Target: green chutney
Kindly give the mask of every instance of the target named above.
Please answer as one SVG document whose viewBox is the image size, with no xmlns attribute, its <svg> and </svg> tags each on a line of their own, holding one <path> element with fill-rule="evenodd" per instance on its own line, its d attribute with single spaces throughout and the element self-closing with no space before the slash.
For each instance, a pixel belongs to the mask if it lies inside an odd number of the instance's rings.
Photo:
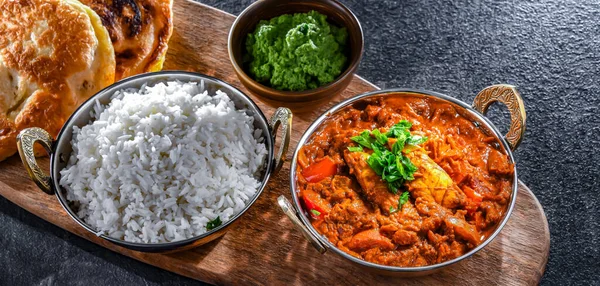
<svg viewBox="0 0 600 286">
<path fill-rule="evenodd" d="M 273 18 L 268 21 L 264 20 L 260 21 L 253 33 L 248 34 L 246 42 L 247 55 L 245 57 L 250 75 L 257 81 L 279 90 L 300 91 L 317 88 L 333 81 L 340 75 L 346 66 L 347 58 L 344 53 L 347 43 L 348 34 L 345 27 L 339 28 L 326 22 L 326 16 L 315 11 L 311 11 L 307 13 L 287 14 Z"/>
</svg>

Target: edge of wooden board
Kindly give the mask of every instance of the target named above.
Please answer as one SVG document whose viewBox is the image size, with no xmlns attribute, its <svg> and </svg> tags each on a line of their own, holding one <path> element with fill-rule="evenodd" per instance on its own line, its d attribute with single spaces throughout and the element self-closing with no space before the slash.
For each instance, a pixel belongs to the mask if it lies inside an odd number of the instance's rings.
<svg viewBox="0 0 600 286">
<path fill-rule="evenodd" d="M 518 184 L 524 189 L 525 189 L 533 200 L 537 208 L 540 212 L 543 219 L 544 236 L 544 240 L 548 242 L 544 250 L 544 258 L 543 267 L 541 270 L 541 274 L 538 280 L 540 280 L 545 272 L 547 264 L 549 258 L 550 244 L 551 239 L 548 220 L 543 207 L 540 202 L 531 189 L 520 180 L 519 179 Z"/>
</svg>

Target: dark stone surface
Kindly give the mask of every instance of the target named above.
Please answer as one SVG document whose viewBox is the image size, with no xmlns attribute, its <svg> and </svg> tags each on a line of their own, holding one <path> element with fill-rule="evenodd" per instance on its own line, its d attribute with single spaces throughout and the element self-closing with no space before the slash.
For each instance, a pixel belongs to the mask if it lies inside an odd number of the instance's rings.
<svg viewBox="0 0 600 286">
<path fill-rule="evenodd" d="M 600 256 L 600 168 L 597 163 L 600 159 L 600 97 L 597 92 L 600 87 L 600 4 L 589 1 L 451 1 L 436 0 L 404 1 L 373 1 L 345 0 L 346 4 L 355 12 L 362 22 L 365 34 L 366 48 L 359 74 L 381 87 L 405 87 L 422 88 L 442 92 L 468 102 L 484 87 L 496 83 L 508 83 L 518 86 L 527 106 L 528 126 L 525 139 L 516 153 L 520 179 L 530 187 L 545 208 L 551 230 L 551 252 L 543 284 L 599 284 Z M 110 285 L 114 284 L 189 285 L 197 282 L 143 264 L 103 249 L 47 223 L 0 197 L 0 279 L 5 285 L 38 284 L 44 285 L 87 284 Z M 206 3 L 236 14 L 252 1 L 227 0 L 202 0 Z M 495 105 L 489 114 L 498 125 L 506 126 L 509 118 L 504 109 Z"/>
</svg>

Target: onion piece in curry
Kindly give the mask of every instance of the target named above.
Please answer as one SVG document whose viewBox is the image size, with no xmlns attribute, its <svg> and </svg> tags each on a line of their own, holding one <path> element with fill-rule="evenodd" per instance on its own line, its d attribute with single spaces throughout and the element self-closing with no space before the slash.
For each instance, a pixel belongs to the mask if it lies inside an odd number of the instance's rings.
<svg viewBox="0 0 600 286">
<path fill-rule="evenodd" d="M 490 136 L 458 112 L 451 104 L 437 99 L 405 96 L 397 97 L 389 96 L 370 99 L 364 104 L 350 106 L 334 114 L 323 123 L 300 150 L 297 168 L 297 184 L 305 208 L 310 215 L 313 227 L 334 245 L 348 254 L 367 261 L 390 266 L 411 267 L 432 265 L 459 257 L 483 242 L 494 230 L 505 214 L 511 195 L 514 169 L 507 155 L 495 138 Z M 366 130 L 378 130 L 383 133 L 401 120 L 412 122 L 411 133 L 427 136 L 428 140 L 420 146 L 406 146 L 403 152 L 417 168 L 414 174 L 414 179 L 405 181 L 401 192 L 391 192 L 387 184 L 365 163 L 369 155 L 363 152 L 350 152 L 347 147 L 358 146 L 350 139 Z M 397 205 L 403 190 L 408 191 L 411 198 L 395 211 L 390 211 Z"/>
</svg>

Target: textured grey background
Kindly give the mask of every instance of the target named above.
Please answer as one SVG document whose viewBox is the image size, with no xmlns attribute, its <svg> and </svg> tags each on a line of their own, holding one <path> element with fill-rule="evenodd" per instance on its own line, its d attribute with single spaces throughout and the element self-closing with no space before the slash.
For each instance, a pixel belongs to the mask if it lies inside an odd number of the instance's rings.
<svg viewBox="0 0 600 286">
<path fill-rule="evenodd" d="M 600 118 L 599 114 L 600 50 L 600 4 L 590 1 L 448 1 L 443 0 L 399 1 L 373 1 L 343 0 L 356 14 L 364 27 L 366 48 L 359 74 L 381 87 L 405 87 L 422 88 L 442 92 L 468 102 L 485 86 L 496 83 L 508 83 L 518 86 L 526 103 L 528 115 L 526 138 L 516 153 L 520 178 L 532 189 L 545 209 L 551 232 L 551 252 L 543 284 L 577 285 L 600 284 L 600 166 Z M 196 282 L 138 262 L 103 249 L 43 221 L 0 197 L 0 280 L 2 285 L 116 285 L 192 285 Z M 237 14 L 252 1 L 233 1 L 201 0 L 206 3 L 232 13 Z M 505 110 L 495 105 L 489 114 L 498 125 L 505 126 L 509 120 Z"/>
</svg>

